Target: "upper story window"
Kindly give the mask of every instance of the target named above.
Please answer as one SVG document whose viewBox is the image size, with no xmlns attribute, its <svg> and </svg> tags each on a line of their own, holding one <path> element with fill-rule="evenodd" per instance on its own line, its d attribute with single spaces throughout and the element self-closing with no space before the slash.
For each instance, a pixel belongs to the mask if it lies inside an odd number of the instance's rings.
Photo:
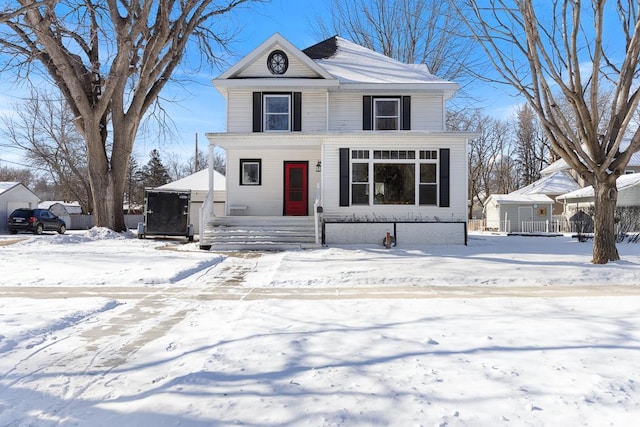
<svg viewBox="0 0 640 427">
<path fill-rule="evenodd" d="M 264 123 L 263 128 L 265 132 L 274 131 L 290 131 L 291 127 L 291 121 L 290 117 L 291 107 L 291 96 L 287 94 L 265 94 L 263 98 L 264 106 Z"/>
<path fill-rule="evenodd" d="M 374 98 L 374 106 L 373 110 L 374 116 L 373 120 L 374 130 L 398 130 L 400 122 L 400 99 Z"/>
<path fill-rule="evenodd" d="M 411 130 L 411 96 L 371 96 L 365 95 L 363 98 L 363 109 L 362 113 L 363 123 L 363 130 Z"/>
<path fill-rule="evenodd" d="M 302 92 L 253 92 L 252 113 L 252 124 L 253 132 L 277 132 L 298 131 L 302 130 Z"/>
</svg>

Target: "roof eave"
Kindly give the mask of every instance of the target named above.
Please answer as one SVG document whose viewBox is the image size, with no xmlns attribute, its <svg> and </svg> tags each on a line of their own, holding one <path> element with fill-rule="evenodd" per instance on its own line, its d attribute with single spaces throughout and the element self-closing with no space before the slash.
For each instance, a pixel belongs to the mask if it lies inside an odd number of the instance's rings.
<svg viewBox="0 0 640 427">
<path fill-rule="evenodd" d="M 459 88 L 459 84 L 448 82 L 421 82 L 395 83 L 391 82 L 385 83 L 359 82 L 341 82 L 340 85 L 341 89 L 346 90 L 362 91 L 363 90 L 374 90 L 417 91 L 422 92 L 429 91 L 442 93 L 447 97 L 453 96 Z"/>
</svg>

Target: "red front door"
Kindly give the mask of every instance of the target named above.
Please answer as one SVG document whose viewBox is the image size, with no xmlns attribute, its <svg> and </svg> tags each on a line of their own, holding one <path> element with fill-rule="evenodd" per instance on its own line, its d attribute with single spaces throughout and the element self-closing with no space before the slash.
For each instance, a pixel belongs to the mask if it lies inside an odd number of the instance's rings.
<svg viewBox="0 0 640 427">
<path fill-rule="evenodd" d="M 308 212 L 308 162 L 284 162 L 284 215 L 289 216 L 306 216 Z"/>
</svg>

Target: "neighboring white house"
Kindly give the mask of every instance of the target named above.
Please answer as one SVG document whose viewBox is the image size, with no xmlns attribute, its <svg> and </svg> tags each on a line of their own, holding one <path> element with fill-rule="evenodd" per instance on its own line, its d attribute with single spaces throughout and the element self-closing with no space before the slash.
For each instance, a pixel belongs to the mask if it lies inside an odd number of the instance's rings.
<svg viewBox="0 0 640 427">
<path fill-rule="evenodd" d="M 36 208 L 40 200 L 38 197 L 25 186 L 18 182 L 0 182 L 0 232 L 4 233 L 8 233 L 7 222 L 7 218 L 15 209 L 22 208 Z"/>
<path fill-rule="evenodd" d="M 567 164 L 565 160 L 560 159 L 540 171 L 541 175 L 548 175 L 560 171 L 564 171 L 570 174 L 578 183 L 580 187 L 586 187 L 587 185 L 585 181 Z M 640 173 L 640 152 L 636 152 L 631 155 L 628 165 L 625 169 L 624 174 Z M 629 140 L 623 140 L 621 143 L 621 150 L 625 150 L 628 146 L 630 142 Z"/>
<path fill-rule="evenodd" d="M 531 195 L 540 194 L 548 196 L 553 200 L 558 196 L 581 188 L 577 181 L 571 175 L 568 170 L 558 170 L 550 173 L 543 173 L 540 179 L 524 187 L 510 193 L 508 195 Z M 558 202 L 553 205 L 552 215 L 559 215 L 563 213 L 563 204 Z"/>
<path fill-rule="evenodd" d="M 485 204 L 485 209 L 486 229 L 504 232 L 520 233 L 525 232 L 546 232 L 551 231 L 547 228 L 552 218 L 553 200 L 547 196 L 543 194 L 517 195 L 519 194 L 492 194 L 487 200 Z"/>
<path fill-rule="evenodd" d="M 158 189 L 182 191 L 190 191 L 191 195 L 189 208 L 190 214 L 190 222 L 194 227 L 194 233 L 199 233 L 200 215 L 200 210 L 210 187 L 209 169 L 205 169 L 167 184 L 158 187 Z M 211 170 L 214 174 L 213 180 L 214 184 L 214 189 L 213 193 L 214 201 L 214 213 L 217 217 L 225 214 L 226 193 L 226 180 L 225 176 L 212 169 Z"/>
<path fill-rule="evenodd" d="M 640 173 L 633 173 L 620 176 L 616 181 L 616 185 L 618 190 L 617 207 L 640 207 Z M 594 204 L 594 190 L 592 186 L 588 186 L 562 195 L 555 199 L 565 205 L 565 216 L 570 217 L 579 211 L 588 211 Z"/>
<path fill-rule="evenodd" d="M 467 175 L 467 142 L 474 134 L 445 131 L 445 103 L 459 89 L 457 84 L 432 76 L 424 64 L 404 64 L 339 37 L 333 37 L 301 51 L 276 33 L 232 67 L 213 80 L 214 87 L 225 97 L 227 105 L 227 132 L 207 134 L 211 149 L 216 146 L 224 148 L 227 156 L 226 217 L 210 219 L 220 229 L 232 222 L 241 228 L 243 222 L 282 218 L 293 223 L 296 217 L 313 217 L 319 211 L 325 244 L 380 242 L 387 232 L 395 236 L 399 244 L 466 243 Z"/>
</svg>

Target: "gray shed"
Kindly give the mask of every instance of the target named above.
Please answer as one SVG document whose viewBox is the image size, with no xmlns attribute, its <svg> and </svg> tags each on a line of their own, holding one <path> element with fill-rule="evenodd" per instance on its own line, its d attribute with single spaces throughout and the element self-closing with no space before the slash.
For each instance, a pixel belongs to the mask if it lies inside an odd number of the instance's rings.
<svg viewBox="0 0 640 427">
<path fill-rule="evenodd" d="M 7 219 L 13 210 L 20 208 L 36 208 L 40 200 L 34 193 L 21 183 L 17 182 L 0 182 L 0 233 L 8 233 L 7 223 Z"/>
<path fill-rule="evenodd" d="M 518 233 L 525 232 L 546 232 L 548 225 L 552 218 L 553 200 L 547 196 L 542 194 L 521 195 L 513 194 L 494 194 L 490 196 L 485 204 L 485 211 L 486 227 L 489 229 L 504 232 L 514 232 Z"/>
</svg>

